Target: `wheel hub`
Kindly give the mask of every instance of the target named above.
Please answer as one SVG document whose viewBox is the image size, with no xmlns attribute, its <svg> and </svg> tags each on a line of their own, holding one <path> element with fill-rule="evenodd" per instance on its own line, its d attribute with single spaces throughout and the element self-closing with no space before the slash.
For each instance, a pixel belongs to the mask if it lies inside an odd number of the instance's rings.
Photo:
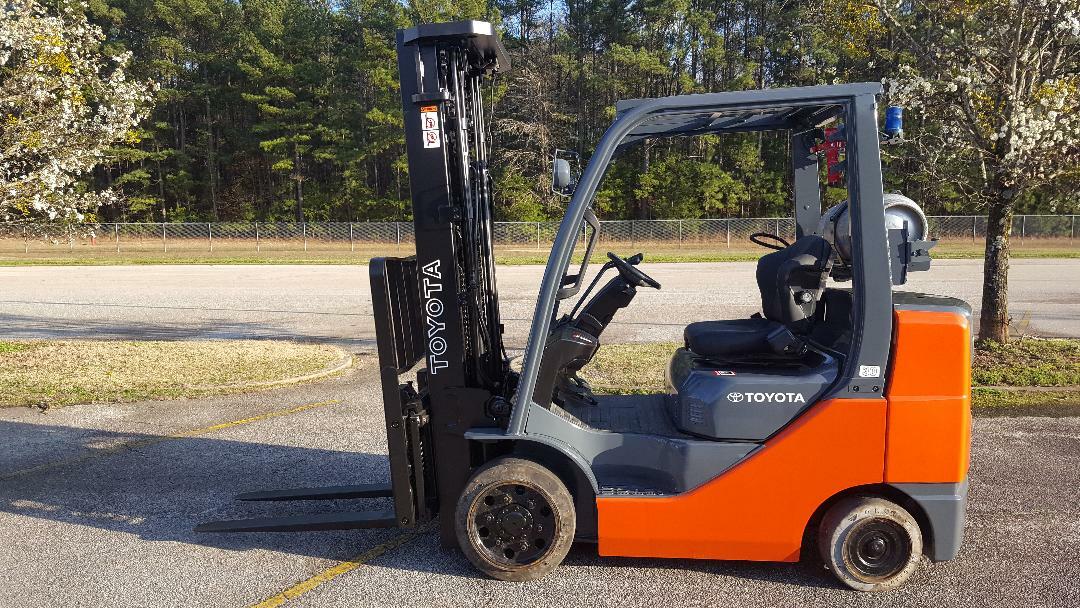
<svg viewBox="0 0 1080 608">
<path fill-rule="evenodd" d="M 516 504 L 503 509 L 497 519 L 500 529 L 504 535 L 517 538 L 522 536 L 532 527 L 532 518 L 531 513 L 526 509 Z"/>
<path fill-rule="evenodd" d="M 907 563 L 912 549 L 911 540 L 906 531 L 899 523 L 891 520 L 878 518 L 866 520 L 851 531 L 846 544 L 845 551 L 854 570 L 863 576 L 872 579 L 882 579 L 887 578 L 901 571 Z"/>
<path fill-rule="evenodd" d="M 496 485 L 478 496 L 472 522 L 473 541 L 486 559 L 501 567 L 519 567 L 528 565 L 541 559 L 553 545 L 556 526 L 554 514 L 545 496 L 530 486 L 512 483 Z"/>
<path fill-rule="evenodd" d="M 871 559 L 879 559 L 887 552 L 887 542 L 884 538 L 876 537 L 868 541 L 865 545 L 864 552 L 867 557 Z"/>
</svg>

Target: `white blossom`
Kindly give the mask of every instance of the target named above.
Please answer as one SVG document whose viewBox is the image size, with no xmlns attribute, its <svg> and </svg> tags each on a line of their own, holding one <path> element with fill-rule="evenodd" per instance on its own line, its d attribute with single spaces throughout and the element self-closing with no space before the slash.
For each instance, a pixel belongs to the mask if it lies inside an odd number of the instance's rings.
<svg viewBox="0 0 1080 608">
<path fill-rule="evenodd" d="M 966 12 L 944 20 L 945 25 L 926 24 L 928 44 L 913 65 L 903 65 L 889 83 L 890 102 L 907 106 L 914 115 L 925 114 L 940 129 L 915 144 L 920 152 L 988 167 L 986 189 L 1004 189 L 1013 194 L 1045 184 L 1080 166 L 1080 73 L 1076 68 L 1080 52 L 1080 0 L 1043 0 L 1033 3 L 1011 0 L 1005 6 L 993 3 L 966 4 Z M 894 25 L 901 27 L 905 4 L 899 0 L 878 0 L 878 6 Z M 964 176 L 946 171 L 940 176 L 967 190 Z"/>
<path fill-rule="evenodd" d="M 89 192 L 81 179 L 105 159 L 108 147 L 134 139 L 134 127 L 146 116 L 152 90 L 149 84 L 129 80 L 125 71 L 131 60 L 130 52 L 107 59 L 102 52 L 102 29 L 89 23 L 82 11 L 85 5 L 60 2 L 47 8 L 36 0 L 7 0 L 0 14 L 0 118 L 0 221 L 34 224 L 43 221 L 69 223 L 82 221 L 86 213 L 117 200 L 115 191 Z"/>
</svg>

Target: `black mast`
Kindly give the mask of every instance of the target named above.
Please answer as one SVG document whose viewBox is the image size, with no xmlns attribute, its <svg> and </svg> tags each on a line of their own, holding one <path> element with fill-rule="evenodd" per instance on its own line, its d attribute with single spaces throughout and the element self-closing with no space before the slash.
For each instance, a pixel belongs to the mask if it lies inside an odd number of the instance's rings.
<svg viewBox="0 0 1080 608">
<path fill-rule="evenodd" d="M 472 426 L 495 426 L 486 406 L 494 395 L 507 397 L 508 366 L 503 345 L 492 246 L 492 209 L 486 121 L 482 92 L 493 73 L 509 69 L 509 61 L 490 24 L 470 21 L 419 26 L 398 32 L 397 39 L 402 100 L 414 217 L 417 277 L 426 352 L 426 370 L 418 374 L 421 394 L 431 419 L 432 453 L 425 456 L 438 470 L 437 497 L 456 497 L 467 480 L 471 467 L 468 445 L 462 433 Z M 453 504 L 440 504 L 443 540 L 453 542 Z"/>
</svg>

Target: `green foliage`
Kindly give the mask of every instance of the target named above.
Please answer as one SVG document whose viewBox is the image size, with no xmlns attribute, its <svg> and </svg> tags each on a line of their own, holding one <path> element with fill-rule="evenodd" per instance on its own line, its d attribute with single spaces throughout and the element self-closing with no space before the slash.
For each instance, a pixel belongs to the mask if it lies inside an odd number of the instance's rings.
<svg viewBox="0 0 1080 608">
<path fill-rule="evenodd" d="M 124 202 L 101 210 L 100 220 L 323 220 L 408 219 L 410 211 L 394 33 L 415 23 L 455 19 L 486 19 L 495 22 L 511 55 L 513 68 L 494 81 L 488 107 L 492 113 L 493 174 L 498 218 L 533 221 L 559 217 L 565 201 L 550 192 L 549 161 L 554 148 L 576 149 L 587 157 L 614 116 L 615 101 L 626 98 L 881 79 L 909 56 L 888 33 L 878 11 L 853 0 L 782 1 L 778 0 L 573 0 L 553 4 L 536 0 L 341 0 L 93 0 L 87 9 L 107 33 L 110 49 L 133 51 L 133 77 L 158 81 L 154 113 L 140 128 L 136 145 L 112 150 L 110 164 L 93 175 L 97 186 L 111 186 L 125 195 Z M 629 151 L 608 170 L 595 201 L 604 219 L 787 215 L 791 214 L 787 140 L 777 133 L 647 143 Z M 887 151 L 887 189 L 900 189 L 925 205 L 928 212 L 977 212 L 967 195 L 918 169 L 931 161 L 900 146 Z M 1025 195 L 1018 204 L 1026 212 L 1077 210 L 1076 179 Z M 977 170 L 968 162 L 940 167 L 955 174 Z M 828 203 L 840 202 L 847 193 L 833 187 L 824 196 Z"/>
<path fill-rule="evenodd" d="M 500 213 L 498 219 L 508 221 L 543 221 L 548 219 L 549 215 L 541 197 L 536 192 L 533 181 L 520 173 L 512 170 L 502 172 L 495 180 L 496 203 Z"/>
</svg>

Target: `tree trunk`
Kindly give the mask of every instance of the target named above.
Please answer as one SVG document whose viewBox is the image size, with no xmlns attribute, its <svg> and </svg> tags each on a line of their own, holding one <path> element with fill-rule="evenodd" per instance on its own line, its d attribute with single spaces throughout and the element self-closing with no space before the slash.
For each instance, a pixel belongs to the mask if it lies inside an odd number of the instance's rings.
<svg viewBox="0 0 1080 608">
<path fill-rule="evenodd" d="M 299 223 L 304 221 L 304 209 L 302 179 L 300 171 L 300 165 L 301 159 L 298 151 L 294 149 L 294 174 L 293 176 L 295 185 L 296 219 Z"/>
<path fill-rule="evenodd" d="M 1009 326 L 1008 303 L 1009 237 L 1012 227 L 1014 199 L 1009 188 L 996 188 L 996 197 L 990 206 L 987 220 L 984 263 L 984 275 L 981 307 L 979 337 L 980 341 L 990 340 L 1004 344 L 1009 340 Z"/>
<path fill-rule="evenodd" d="M 205 96 L 206 106 L 207 142 L 207 171 L 212 217 L 215 222 L 219 220 L 218 202 L 216 194 L 215 175 L 216 164 L 214 157 L 214 143 L 213 124 L 211 114 L 211 106 L 210 95 Z"/>
<path fill-rule="evenodd" d="M 649 204 L 648 197 L 642 197 L 638 199 L 637 219 L 644 220 L 649 219 Z M 646 177 L 649 171 L 651 146 L 647 143 L 642 147 L 643 155 L 643 159 L 641 173 L 641 177 Z"/>
</svg>

